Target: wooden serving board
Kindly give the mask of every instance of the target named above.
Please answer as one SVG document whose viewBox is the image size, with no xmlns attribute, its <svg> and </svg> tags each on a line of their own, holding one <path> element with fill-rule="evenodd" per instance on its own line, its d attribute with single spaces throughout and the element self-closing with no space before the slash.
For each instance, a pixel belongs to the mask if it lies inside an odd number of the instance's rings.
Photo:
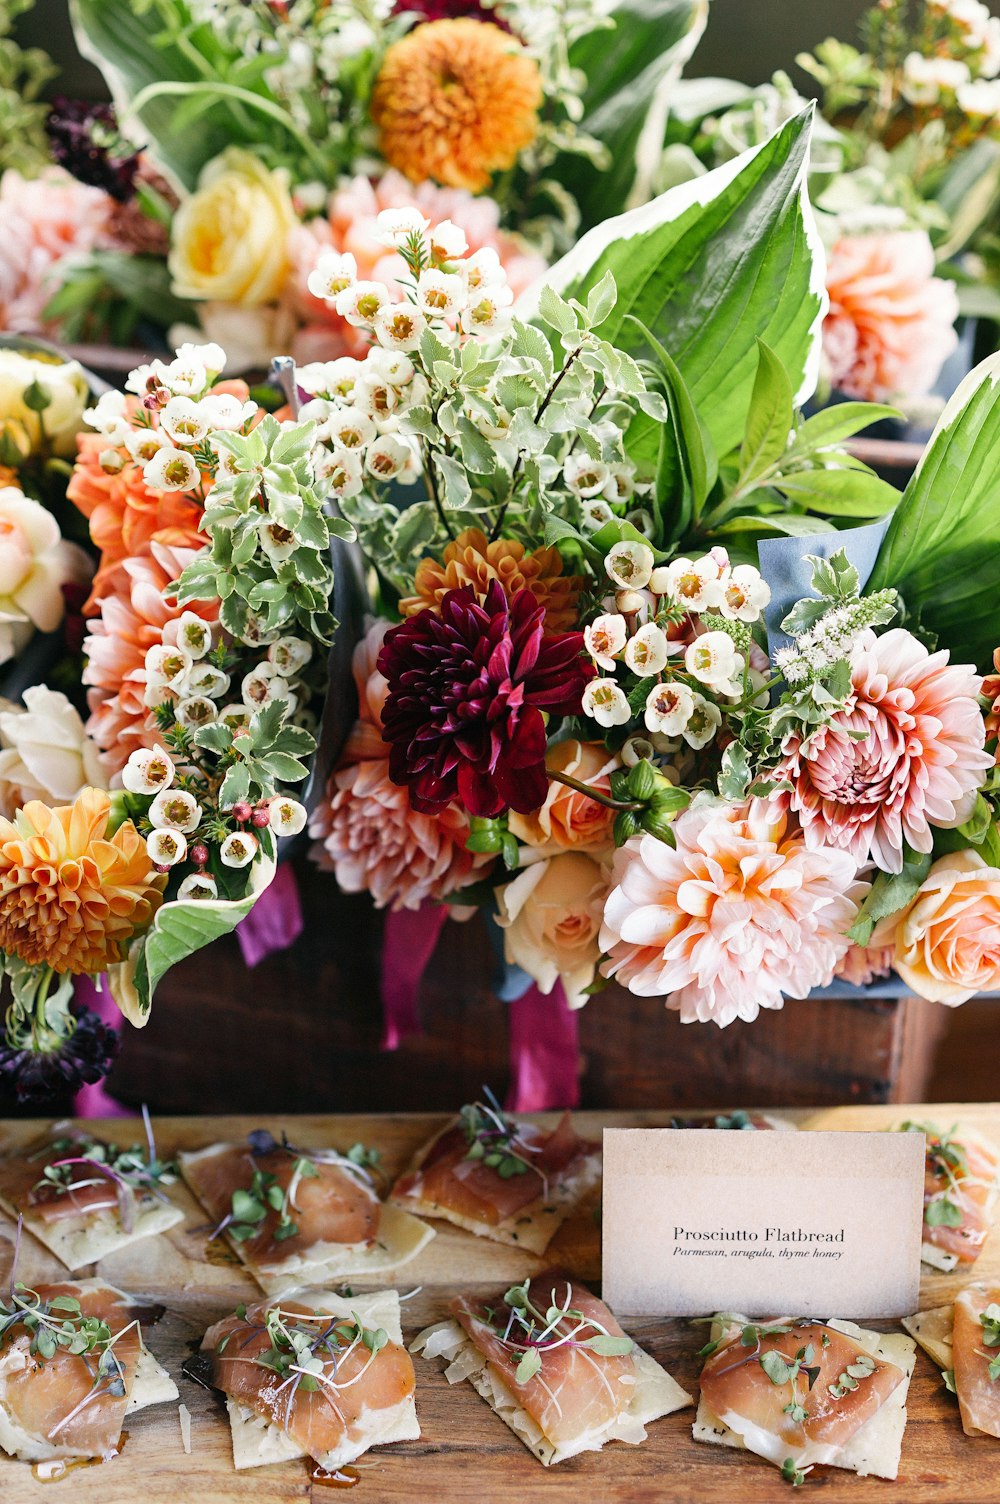
<svg viewBox="0 0 1000 1504">
<path fill-rule="evenodd" d="M 106 1465 L 79 1468 L 59 1483 L 38 1483 L 26 1465 L 0 1458 L 0 1499 L 5 1504 L 50 1504 L 61 1495 L 74 1504 L 328 1504 L 342 1493 L 311 1482 L 305 1461 L 236 1472 L 232 1468 L 228 1422 L 221 1399 L 179 1376 L 180 1366 L 209 1323 L 260 1292 L 231 1256 L 206 1247 L 210 1229 L 200 1208 L 181 1184 L 172 1193 L 187 1214 L 184 1224 L 103 1260 L 93 1272 L 166 1308 L 163 1318 L 146 1332 L 150 1349 L 173 1372 L 191 1416 L 191 1455 L 183 1452 L 176 1404 L 157 1407 L 134 1417 L 122 1455 Z M 417 1496 L 442 1504 L 578 1504 L 581 1497 L 614 1504 L 719 1504 L 737 1497 L 777 1504 L 792 1497 L 772 1467 L 748 1454 L 693 1442 L 690 1409 L 652 1424 L 647 1443 L 637 1448 L 617 1444 L 544 1470 L 467 1384 L 448 1387 L 439 1362 L 415 1358 L 421 1439 L 371 1453 L 362 1465 L 357 1504 L 401 1504 Z M 899 1480 L 894 1484 L 821 1467 L 806 1482 L 829 1504 L 897 1499 L 903 1504 L 994 1504 L 1000 1491 L 1000 1443 L 966 1438 L 935 1366 L 918 1351 Z M 556 1264 L 595 1284 L 600 1278 L 600 1237 L 596 1203 L 562 1228 L 544 1260 L 437 1223 L 437 1235 L 396 1281 L 401 1293 L 421 1288 L 404 1302 L 404 1335 L 408 1340 L 424 1325 L 445 1315 L 448 1299 L 460 1289 L 504 1285 Z M 199 1117 L 164 1119 L 155 1124 L 158 1148 L 163 1155 L 244 1137 L 251 1128 L 283 1129 L 303 1147 L 347 1146 L 359 1140 L 379 1149 L 391 1177 L 444 1121 L 440 1115 L 271 1118 Z M 891 1127 L 908 1117 L 969 1124 L 1000 1143 L 1000 1105 L 935 1106 L 857 1107 L 785 1114 L 805 1128 L 878 1130 Z M 629 1320 L 629 1333 L 695 1395 L 701 1330 L 678 1320 Z M 578 1130 L 598 1139 L 603 1126 L 663 1127 L 669 1113 L 577 1113 Z M 64 1278 L 63 1268 L 32 1239 L 26 1238 L 17 1275 L 27 1284 Z M 931 1275 L 922 1284 L 921 1307 L 949 1302 L 963 1282 L 959 1276 Z M 93 1132 L 127 1146 L 141 1137 L 141 1123 L 119 1119 L 87 1124 Z M 39 1122 L 0 1122 L 0 1151 L 28 1142 L 49 1125 Z M 969 1277 L 1000 1283 L 1000 1229 Z M 14 1229 L 0 1214 L 0 1286 L 9 1277 Z"/>
</svg>

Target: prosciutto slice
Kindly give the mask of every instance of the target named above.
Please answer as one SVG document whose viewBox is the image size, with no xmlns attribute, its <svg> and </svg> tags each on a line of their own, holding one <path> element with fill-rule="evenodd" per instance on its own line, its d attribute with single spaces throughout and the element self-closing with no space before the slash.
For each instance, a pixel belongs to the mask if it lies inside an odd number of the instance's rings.
<svg viewBox="0 0 1000 1504">
<path fill-rule="evenodd" d="M 990 1364 L 1000 1356 L 1000 1346 L 989 1347 L 985 1341 L 986 1332 L 980 1318 L 990 1305 L 1000 1305 L 1000 1288 L 995 1287 L 988 1289 L 970 1288 L 961 1292 L 954 1303 L 953 1358 L 954 1381 L 964 1430 L 969 1435 L 984 1434 L 1000 1438 L 1000 1375 L 995 1381 L 989 1377 Z"/>
<path fill-rule="evenodd" d="M 357 1176 L 339 1165 L 309 1161 L 313 1174 L 296 1176 L 297 1154 L 278 1147 L 257 1155 L 246 1145 L 220 1145 L 216 1152 L 186 1157 L 182 1162 L 185 1179 L 213 1219 L 220 1223 L 231 1213 L 233 1191 L 250 1189 L 256 1170 L 272 1176 L 283 1192 L 288 1190 L 295 1175 L 297 1182 L 288 1212 L 298 1231 L 280 1240 L 275 1236 L 280 1218 L 278 1210 L 270 1207 L 257 1232 L 241 1244 L 248 1258 L 261 1264 L 276 1264 L 308 1252 L 318 1244 L 373 1245 L 378 1235 L 381 1207 L 376 1193 Z"/>
<path fill-rule="evenodd" d="M 964 1151 L 965 1168 L 952 1165 L 945 1167 L 939 1151 L 943 1140 L 928 1128 L 924 1202 L 925 1206 L 924 1241 L 958 1258 L 963 1263 L 973 1263 L 978 1258 L 990 1230 L 997 1189 L 998 1157 L 993 1149 L 973 1136 L 951 1138 L 948 1143 Z M 944 1222 L 928 1222 L 927 1217 L 931 1207 L 946 1201 L 957 1210 L 960 1220 L 954 1227 Z"/>
<path fill-rule="evenodd" d="M 773 1322 L 773 1328 L 792 1328 L 780 1335 L 767 1335 L 769 1324 L 742 1332 L 757 1331 L 757 1339 L 745 1346 L 739 1328 L 706 1360 L 700 1380 L 703 1398 L 716 1416 L 744 1439 L 748 1448 L 780 1466 L 789 1456 L 798 1464 L 830 1462 L 906 1378 L 902 1370 L 885 1360 L 872 1358 L 858 1343 L 836 1329 L 817 1322 Z M 791 1382 L 774 1382 L 762 1362 L 770 1352 L 779 1354 L 790 1366 L 804 1348 L 806 1352 L 793 1394 Z M 868 1371 L 857 1377 L 853 1388 L 845 1388 L 839 1381 L 852 1365 Z M 789 1409 L 797 1402 L 806 1413 L 805 1418 Z"/>
<path fill-rule="evenodd" d="M 215 1324 L 205 1334 L 201 1349 L 211 1357 L 213 1381 L 229 1397 L 282 1429 L 305 1453 L 316 1459 L 338 1452 L 347 1440 L 361 1450 L 378 1439 L 396 1409 L 415 1392 L 413 1362 L 404 1347 L 390 1340 L 374 1355 L 359 1339 L 348 1344 L 336 1358 L 327 1356 L 315 1390 L 295 1386 L 260 1361 L 272 1346 L 263 1319 L 274 1303 L 262 1302 Z M 346 1324 L 343 1317 L 316 1314 L 307 1304 L 285 1300 L 279 1305 L 283 1320 L 319 1334 Z"/>
<path fill-rule="evenodd" d="M 84 1214 L 117 1209 L 119 1205 L 118 1187 L 114 1179 L 97 1164 L 78 1163 L 71 1166 L 72 1178 L 70 1185 L 62 1186 L 44 1178 L 45 1166 L 81 1156 L 83 1148 L 100 1141 L 80 1138 L 73 1146 L 55 1149 L 50 1142 L 0 1160 L 0 1195 L 19 1212 L 33 1214 L 49 1224 Z"/>
<path fill-rule="evenodd" d="M 530 1168 L 505 1177 L 481 1158 L 469 1158 L 470 1143 L 460 1121 L 445 1129 L 429 1146 L 415 1169 L 404 1174 L 394 1186 L 393 1199 L 403 1206 L 408 1200 L 425 1208 L 430 1204 L 467 1219 L 496 1227 L 545 1197 L 554 1181 L 596 1150 L 597 1146 L 579 1137 L 573 1129 L 568 1111 L 551 1134 L 530 1123 L 517 1123 L 516 1153 Z"/>
<path fill-rule="evenodd" d="M 123 1372 L 125 1394 L 117 1396 L 106 1392 L 108 1385 L 98 1382 L 98 1354 L 73 1355 L 60 1346 L 51 1358 L 43 1360 L 29 1352 L 31 1336 L 22 1325 L 11 1325 L 0 1342 L 0 1403 L 19 1428 L 31 1438 L 51 1443 L 53 1455 L 101 1457 L 113 1453 L 118 1444 L 142 1349 L 140 1330 L 127 1299 L 110 1287 L 69 1283 L 40 1286 L 36 1292 L 43 1303 L 61 1296 L 79 1299 L 82 1314 L 105 1321 L 113 1334 L 122 1332 L 112 1347 Z"/>
<path fill-rule="evenodd" d="M 506 1326 L 508 1311 L 502 1292 L 485 1301 L 462 1295 L 451 1302 L 451 1312 L 494 1372 L 555 1447 L 565 1447 L 608 1427 L 630 1404 L 635 1390 L 636 1372 L 634 1355 L 601 1356 L 580 1344 L 602 1333 L 621 1338 L 625 1334 L 606 1305 L 578 1282 L 540 1277 L 531 1281 L 532 1298 L 543 1311 L 550 1305 L 569 1308 L 581 1315 L 564 1317 L 554 1330 L 561 1336 L 574 1332 L 575 1340 L 536 1348 L 541 1364 L 535 1375 L 518 1384 L 516 1368 L 526 1349 L 522 1337 L 513 1332 L 506 1342 L 495 1328 Z"/>
</svg>

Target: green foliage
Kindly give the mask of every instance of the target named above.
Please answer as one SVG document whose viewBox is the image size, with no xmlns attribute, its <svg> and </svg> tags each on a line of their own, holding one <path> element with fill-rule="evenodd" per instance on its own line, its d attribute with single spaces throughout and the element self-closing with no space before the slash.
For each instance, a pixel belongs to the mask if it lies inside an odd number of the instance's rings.
<svg viewBox="0 0 1000 1504">
<path fill-rule="evenodd" d="M 57 70 L 45 52 L 38 48 L 22 49 L 13 38 L 12 31 L 17 17 L 34 8 L 35 0 L 4 0 L 0 7 L 0 173 L 12 167 L 28 177 L 49 163 L 50 155 L 44 127 L 49 110 L 48 104 L 41 96 L 45 85 L 57 75 Z"/>
</svg>

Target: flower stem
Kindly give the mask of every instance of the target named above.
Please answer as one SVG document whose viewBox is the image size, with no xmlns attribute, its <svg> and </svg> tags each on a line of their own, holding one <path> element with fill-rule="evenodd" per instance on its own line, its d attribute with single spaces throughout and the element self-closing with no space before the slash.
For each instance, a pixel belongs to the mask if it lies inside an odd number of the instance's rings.
<svg viewBox="0 0 1000 1504">
<path fill-rule="evenodd" d="M 633 801 L 620 801 L 598 792 L 589 786 L 562 772 L 549 769 L 546 774 L 550 780 L 560 783 L 568 787 L 603 806 L 618 811 L 635 811 L 645 807 L 641 802 Z"/>
</svg>

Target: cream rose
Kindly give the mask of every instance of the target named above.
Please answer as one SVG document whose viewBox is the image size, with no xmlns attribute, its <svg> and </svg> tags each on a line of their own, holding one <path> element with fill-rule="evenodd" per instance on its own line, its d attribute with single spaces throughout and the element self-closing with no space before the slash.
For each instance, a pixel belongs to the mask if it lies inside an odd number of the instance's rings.
<svg viewBox="0 0 1000 1504">
<path fill-rule="evenodd" d="M 81 718 L 65 695 L 39 685 L 26 689 L 23 708 L 0 700 L 0 813 L 8 819 L 29 800 L 38 799 L 49 804 L 70 804 L 84 786 L 107 788 L 107 781 L 96 746 L 86 734 Z"/>
<path fill-rule="evenodd" d="M 935 861 L 909 909 L 880 923 L 872 937 L 872 944 L 895 944 L 893 965 L 900 978 L 921 997 L 955 1007 L 981 992 L 1000 988 L 1000 870 L 989 866 L 974 850 L 966 850 Z"/>
<path fill-rule="evenodd" d="M 42 356 L 31 356 L 12 349 L 0 348 L 0 433 L 7 432 L 15 449 L 26 455 L 37 452 L 47 443 L 53 453 L 69 457 L 75 453 L 76 437 L 83 425 L 82 413 L 89 399 L 88 382 L 78 362 Z M 40 414 L 25 403 L 25 393 L 34 387 L 41 387 L 49 400 Z"/>
<path fill-rule="evenodd" d="M 18 487 L 4 487 L 0 489 L 0 664 L 16 654 L 36 629 L 47 633 L 59 626 L 64 614 L 63 584 L 71 580 L 86 581 L 91 570 L 86 555 L 77 546 L 62 540 L 56 520 L 40 503 L 25 496 Z"/>
<path fill-rule="evenodd" d="M 284 171 L 271 171 L 249 152 L 230 147 L 203 169 L 196 192 L 181 205 L 174 218 L 169 264 L 175 294 L 191 299 L 220 301 L 250 308 L 277 299 L 289 276 L 288 238 L 296 219 Z"/>
<path fill-rule="evenodd" d="M 552 851 L 565 850 L 595 852 L 608 850 L 613 845 L 612 834 L 615 812 L 564 784 L 551 781 L 545 802 L 538 810 L 526 815 L 513 812 L 508 817 L 509 828 L 519 841 L 533 847 Z M 605 749 L 597 744 L 568 740 L 554 744 L 547 753 L 546 764 L 549 770 L 564 773 L 606 795 L 610 793 L 609 773 L 619 765 L 616 757 L 609 758 Z"/>
<path fill-rule="evenodd" d="M 498 923 L 503 930 L 506 961 L 522 968 L 535 981 L 543 994 L 550 993 L 561 976 L 569 1006 L 576 1009 L 586 1002 L 585 989 L 592 983 L 600 953 L 598 940 L 609 883 L 605 870 L 588 856 L 573 852 L 533 861 L 509 883 L 497 889 Z"/>
</svg>

